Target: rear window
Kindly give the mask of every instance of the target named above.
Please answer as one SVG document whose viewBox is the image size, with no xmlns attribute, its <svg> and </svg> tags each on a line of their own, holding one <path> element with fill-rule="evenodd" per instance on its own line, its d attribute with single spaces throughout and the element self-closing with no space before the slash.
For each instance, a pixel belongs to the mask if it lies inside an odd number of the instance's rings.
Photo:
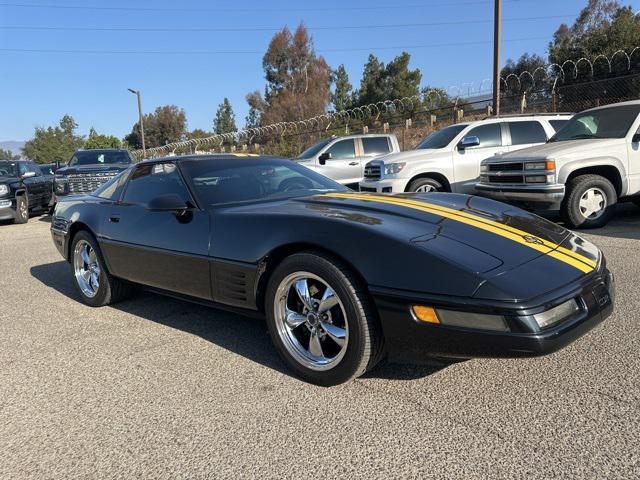
<svg viewBox="0 0 640 480">
<path fill-rule="evenodd" d="M 547 140 L 546 132 L 540 122 L 534 121 L 523 121 L 519 122 L 507 122 L 511 133 L 511 145 L 518 145 L 540 143 L 545 143 Z"/>
<path fill-rule="evenodd" d="M 89 150 L 85 151 L 79 151 L 75 153 L 69 163 L 69 166 L 100 164 L 131 164 L 131 159 L 127 151 L 111 151 Z"/>
<path fill-rule="evenodd" d="M 390 151 L 389 141 L 387 137 L 372 137 L 370 138 L 362 138 L 363 148 L 365 155 L 379 155 L 389 153 Z"/>
</svg>

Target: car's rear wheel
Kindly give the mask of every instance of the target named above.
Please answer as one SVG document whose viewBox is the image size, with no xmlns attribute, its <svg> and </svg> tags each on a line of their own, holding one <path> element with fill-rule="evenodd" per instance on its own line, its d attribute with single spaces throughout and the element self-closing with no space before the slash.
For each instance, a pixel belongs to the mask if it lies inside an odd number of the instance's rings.
<svg viewBox="0 0 640 480">
<path fill-rule="evenodd" d="M 579 176 L 571 180 L 567 187 L 567 193 L 561 207 L 561 213 L 571 228 L 598 228 L 607 224 L 614 214 L 617 195 L 614 187 L 609 180 L 599 175 L 588 174 Z"/>
<path fill-rule="evenodd" d="M 440 192 L 445 190 L 442 184 L 436 180 L 429 177 L 419 178 L 411 182 L 408 188 L 408 192 L 423 193 Z"/>
<path fill-rule="evenodd" d="M 373 306 L 363 285 L 342 263 L 321 253 L 308 252 L 292 255 L 283 261 L 272 274 L 267 287 L 266 302 L 267 321 L 272 339 L 283 359 L 300 377 L 312 383 L 325 386 L 337 385 L 359 376 L 379 362 L 382 346 L 382 338 Z"/>
<path fill-rule="evenodd" d="M 29 218 L 29 211 L 28 198 L 26 194 L 22 195 L 16 196 L 16 214 L 14 219 L 14 223 L 19 224 L 24 224 L 28 222 Z"/>
<path fill-rule="evenodd" d="M 131 287 L 123 281 L 112 276 L 107 272 L 100 248 L 93 235 L 86 231 L 80 231 L 73 238 L 71 248 L 71 267 L 75 283 L 83 302 L 88 305 L 97 307 L 114 303 L 124 298 L 130 293 Z"/>
</svg>

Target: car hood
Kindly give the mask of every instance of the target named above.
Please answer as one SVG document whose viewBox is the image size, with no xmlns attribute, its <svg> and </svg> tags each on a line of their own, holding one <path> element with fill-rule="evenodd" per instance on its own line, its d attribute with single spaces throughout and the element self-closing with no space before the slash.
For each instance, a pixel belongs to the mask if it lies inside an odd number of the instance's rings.
<svg viewBox="0 0 640 480">
<path fill-rule="evenodd" d="M 516 160 L 554 159 L 571 156 L 580 153 L 584 155 L 586 150 L 591 157 L 594 151 L 602 150 L 610 148 L 614 144 L 620 143 L 624 139 L 584 139 L 582 140 L 577 140 L 557 142 L 551 142 L 541 145 L 518 150 L 503 154 L 496 155 L 486 161 L 493 163 L 502 162 L 508 162 Z"/>
<path fill-rule="evenodd" d="M 349 221 L 370 223 L 372 229 L 396 240 L 408 242 L 456 268 L 477 277 L 473 292 L 466 291 L 463 295 L 509 300 L 531 297 L 532 287 L 520 288 L 512 281 L 505 282 L 508 272 L 518 269 L 526 283 L 529 277 L 536 281 L 535 293 L 540 295 L 565 285 L 594 270 L 599 254 L 597 248 L 564 228 L 526 211 L 481 197 L 445 193 L 388 195 L 353 193 L 316 195 L 295 201 L 329 207 L 328 214 Z M 426 264 L 424 268 L 427 273 L 430 267 Z"/>
<path fill-rule="evenodd" d="M 130 167 L 130 164 L 92 164 L 88 165 L 74 166 L 63 167 L 58 169 L 55 173 L 58 175 L 64 175 L 75 174 L 90 173 L 115 172 L 119 172 L 124 170 Z"/>
<path fill-rule="evenodd" d="M 397 162 L 402 162 L 421 159 L 440 158 L 448 152 L 443 149 L 425 149 L 423 150 L 413 150 L 388 154 L 375 158 L 375 160 L 382 160 L 386 164 Z"/>
</svg>

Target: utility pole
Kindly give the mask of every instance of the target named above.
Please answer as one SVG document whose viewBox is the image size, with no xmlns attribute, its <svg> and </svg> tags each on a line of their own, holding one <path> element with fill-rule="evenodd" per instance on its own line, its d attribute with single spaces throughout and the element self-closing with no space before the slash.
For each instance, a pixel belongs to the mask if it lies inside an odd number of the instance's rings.
<svg viewBox="0 0 640 480">
<path fill-rule="evenodd" d="M 494 44 L 493 67 L 493 111 L 494 115 L 500 115 L 500 59 L 501 37 L 502 0 L 495 0 L 494 17 Z"/>
<path fill-rule="evenodd" d="M 139 116 L 139 126 L 142 144 L 143 154 L 143 158 L 147 157 L 146 156 L 146 151 L 144 131 L 143 121 L 143 117 L 141 103 L 141 97 L 140 92 L 129 88 L 127 90 L 136 95 L 137 99 L 138 110 Z"/>
</svg>

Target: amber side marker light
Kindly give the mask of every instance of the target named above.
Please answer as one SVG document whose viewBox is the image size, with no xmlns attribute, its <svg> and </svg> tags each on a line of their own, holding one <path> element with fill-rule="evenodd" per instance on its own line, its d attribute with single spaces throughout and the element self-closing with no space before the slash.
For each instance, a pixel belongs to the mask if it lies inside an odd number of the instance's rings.
<svg viewBox="0 0 640 480">
<path fill-rule="evenodd" d="M 554 160 L 547 160 L 546 163 L 546 170 L 555 170 L 556 168 L 556 164 Z"/>
<path fill-rule="evenodd" d="M 426 306 L 417 305 L 413 305 L 411 308 L 415 318 L 421 321 L 428 323 L 436 324 L 440 324 L 440 322 L 436 312 L 434 308 Z"/>
</svg>

